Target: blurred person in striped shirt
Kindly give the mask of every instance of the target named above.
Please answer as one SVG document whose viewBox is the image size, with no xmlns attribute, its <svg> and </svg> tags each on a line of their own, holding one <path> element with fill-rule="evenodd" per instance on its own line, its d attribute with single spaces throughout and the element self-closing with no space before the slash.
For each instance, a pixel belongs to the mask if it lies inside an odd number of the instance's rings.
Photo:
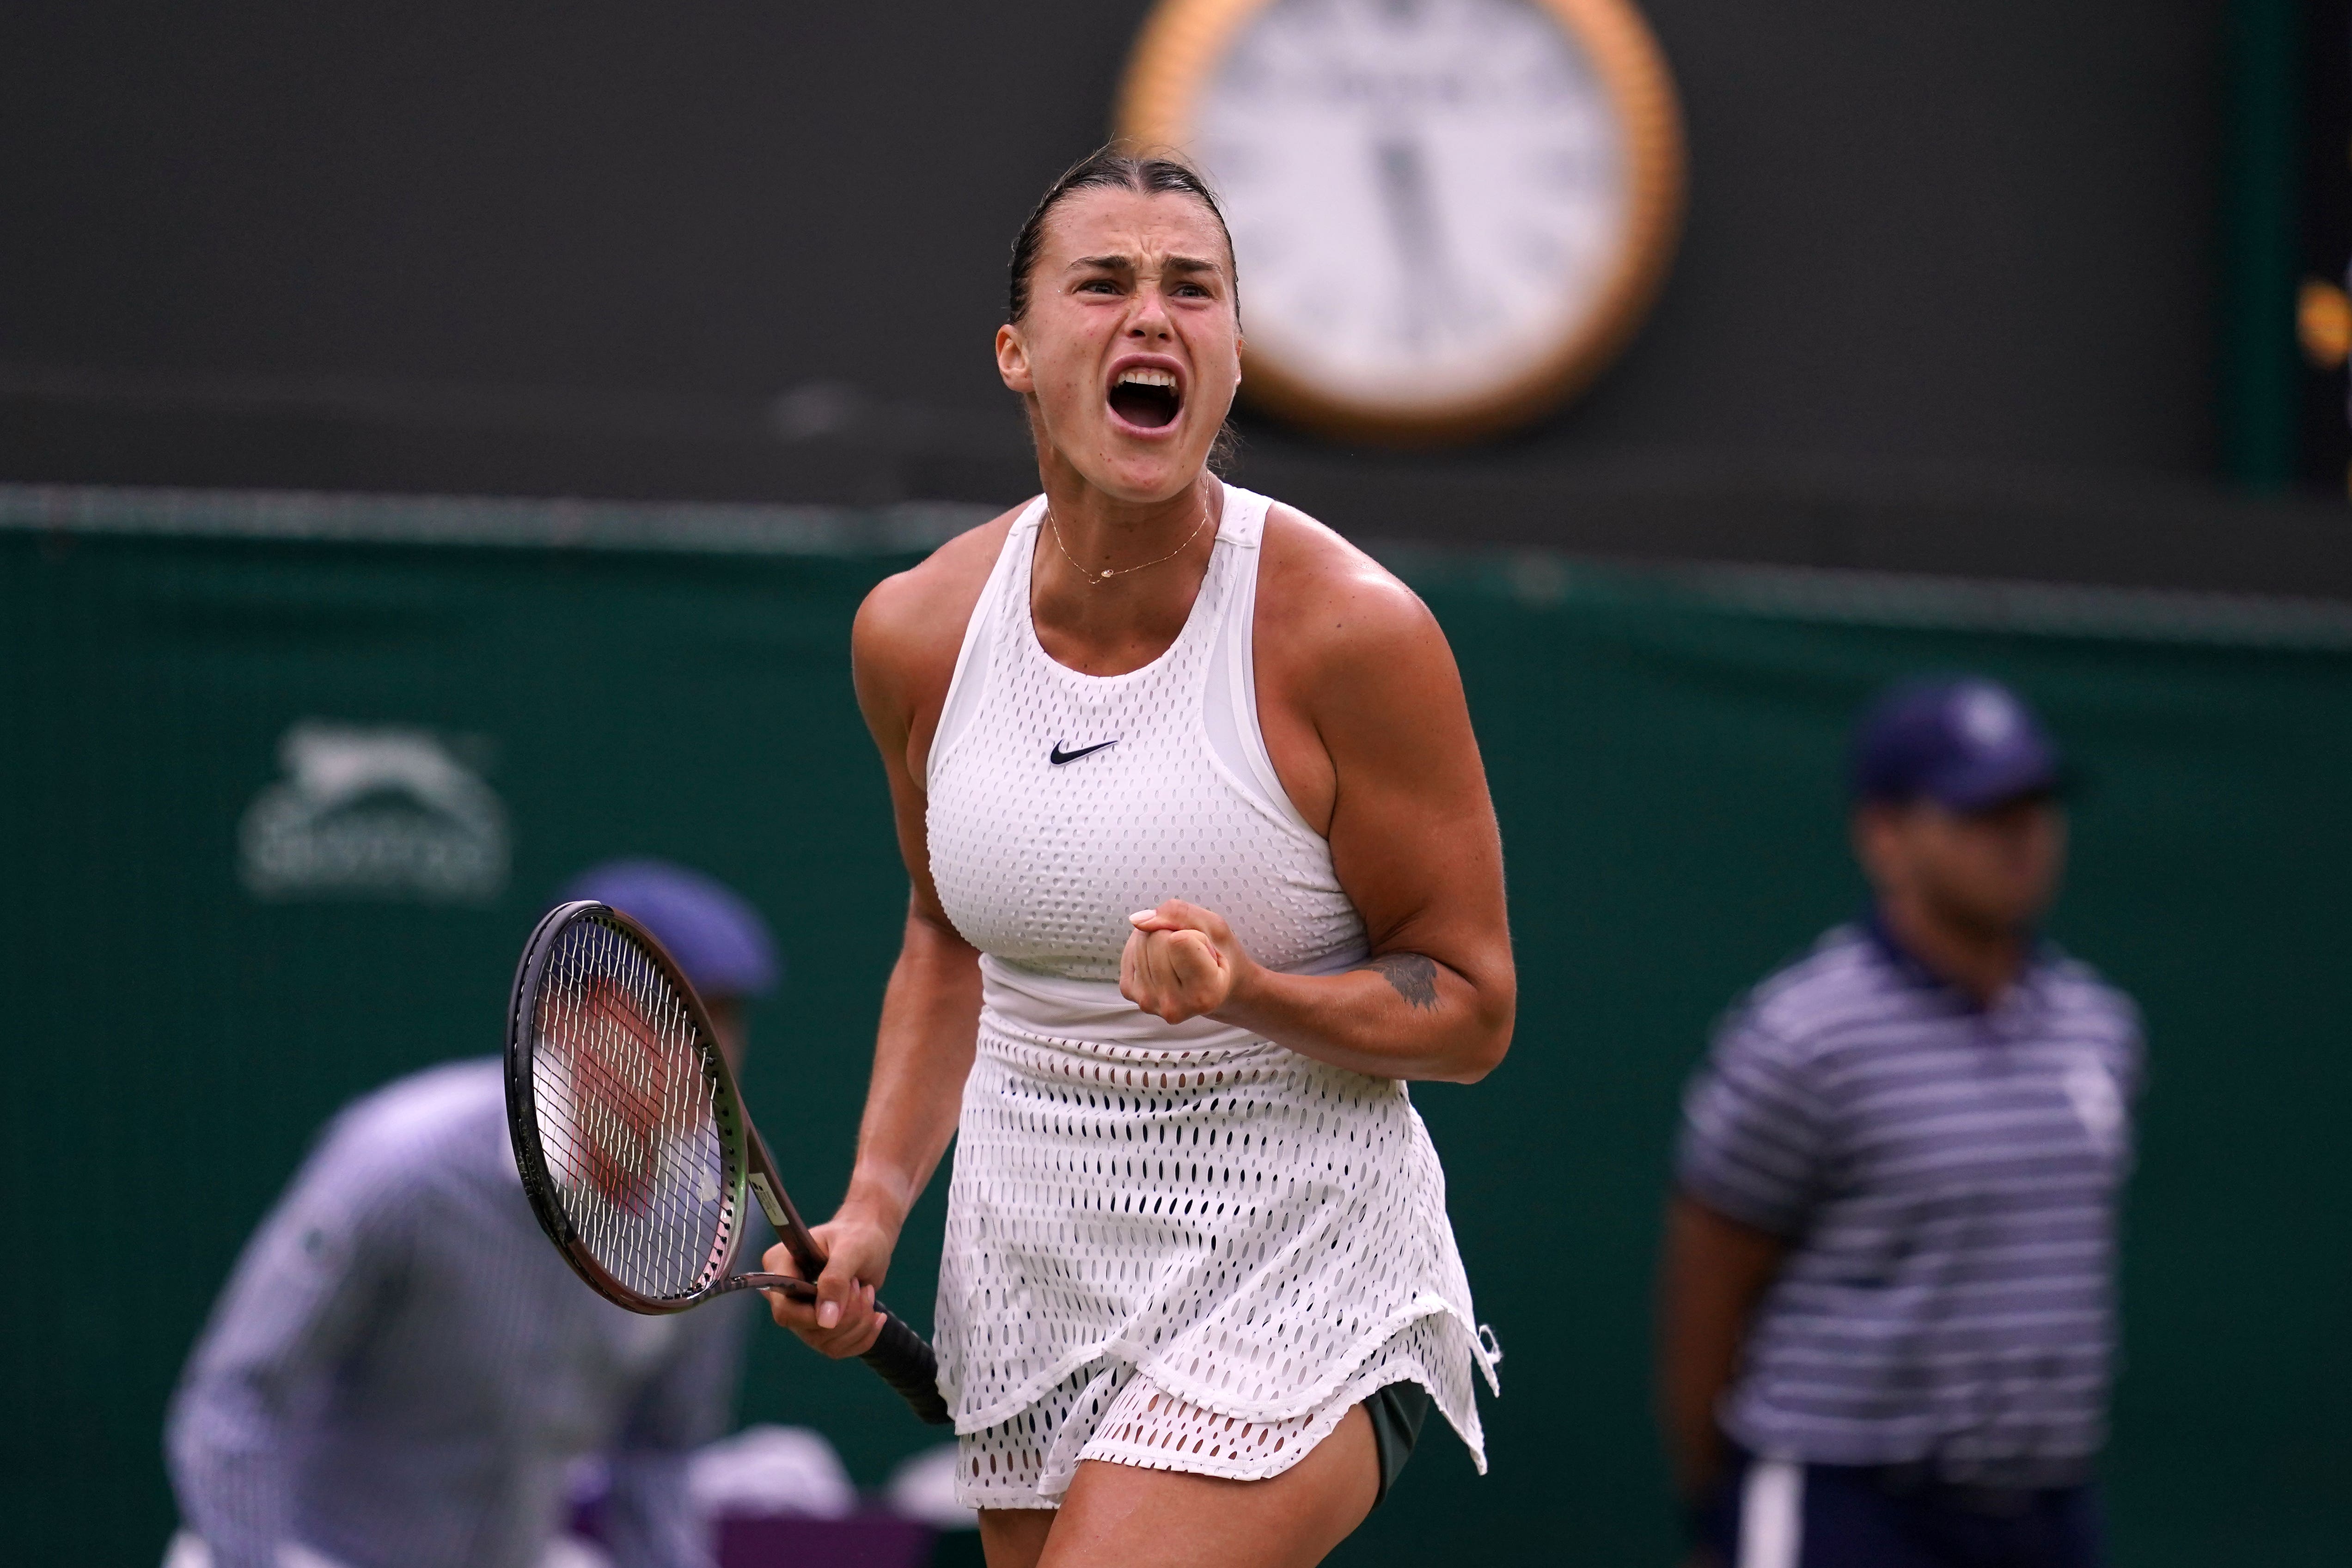
<svg viewBox="0 0 2352 1568">
<path fill-rule="evenodd" d="M 710 1542 L 686 1489 L 688 1456 L 731 1428 L 750 1293 L 677 1316 L 642 1317 L 608 1303 L 578 1280 L 541 1233 L 522 1189 L 508 1134 L 502 1062 L 491 1058 L 445 1063 L 380 1088 L 339 1113 L 246 1249 L 187 1365 L 166 1422 L 166 1453 L 183 1521 L 165 1568 L 544 1568 L 597 1559 L 566 1534 L 569 1471 L 582 1458 L 604 1461 L 603 1550 L 616 1568 L 709 1568 Z M 582 874 L 562 897 L 597 899 L 625 910 L 656 933 L 705 998 L 730 1060 L 741 1059 L 744 1000 L 773 988 L 779 970 L 768 928 L 750 904 L 711 878 L 660 861 L 615 861 Z"/>
<path fill-rule="evenodd" d="M 1696 1560 L 1735 1568 L 2095 1568 L 2104 1558 L 2093 1469 L 2103 1442 L 2114 1355 L 2117 1207 L 2131 1159 L 2130 1112 L 2141 1075 L 2140 1024 L 2129 1000 L 2036 934 L 2064 861 L 2060 758 L 2042 726 L 2016 695 L 1990 680 L 1914 681 L 1882 695 L 1856 725 L 1850 754 L 1853 844 L 1874 895 L 1866 916 L 1826 934 L 1809 955 L 1763 982 L 1728 1014 L 1687 1092 L 1662 1264 L 1659 1335 L 1660 1411 L 1696 1536 Z"/>
</svg>

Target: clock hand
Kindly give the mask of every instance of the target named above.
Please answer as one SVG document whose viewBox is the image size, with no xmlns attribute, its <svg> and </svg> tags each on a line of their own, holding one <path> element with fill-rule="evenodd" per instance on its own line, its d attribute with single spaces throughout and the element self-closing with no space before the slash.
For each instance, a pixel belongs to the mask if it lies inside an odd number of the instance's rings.
<svg viewBox="0 0 2352 1568">
<path fill-rule="evenodd" d="M 1433 323 L 1453 293 L 1425 165 L 1418 142 L 1401 139 L 1385 139 L 1374 145 L 1380 181 L 1396 246 L 1407 275 L 1405 300 L 1408 341 L 1417 347 L 1424 341 Z"/>
</svg>

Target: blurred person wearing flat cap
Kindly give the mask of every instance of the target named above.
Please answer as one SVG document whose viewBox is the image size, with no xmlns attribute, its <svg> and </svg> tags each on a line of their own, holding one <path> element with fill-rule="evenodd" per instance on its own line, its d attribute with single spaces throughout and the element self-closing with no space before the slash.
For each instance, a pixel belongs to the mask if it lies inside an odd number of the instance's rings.
<svg viewBox="0 0 2352 1568">
<path fill-rule="evenodd" d="M 1686 1095 L 1660 1281 L 1660 1409 L 1702 1562 L 1739 1568 L 2089 1568 L 2105 1560 L 2092 1469 L 2103 1442 L 2114 1357 L 2117 1208 L 2131 1157 L 2130 1112 L 2141 1076 L 2140 1024 L 2128 999 L 2037 936 L 2063 869 L 2065 831 L 2058 750 L 2023 702 L 1990 680 L 1962 678 L 1910 682 L 1883 694 L 1856 724 L 1850 753 L 1853 842 L 1874 896 L 1866 917 L 1828 932 L 1808 956 L 1761 983 L 1727 1015 Z"/>
<path fill-rule="evenodd" d="M 167 1419 L 166 1451 L 183 1521 L 168 1568 L 541 1568 L 563 1537 L 570 1466 L 600 1456 L 608 1470 L 604 1545 L 618 1568 L 709 1568 L 709 1546 L 686 1491 L 687 1456 L 730 1428 L 747 1317 L 730 1302 L 673 1317 L 639 1317 L 603 1301 L 576 1278 L 543 1237 L 521 1188 L 506 1125 L 502 1063 L 497 1058 L 449 1063 L 394 1082 L 341 1112 L 246 1249 L 188 1364 Z M 607 862 L 576 878 L 562 899 L 593 898 L 627 911 L 656 934 L 706 998 L 730 1061 L 741 1059 L 744 1000 L 773 988 L 779 969 L 768 927 L 747 902 L 708 876 L 659 861 Z"/>
</svg>

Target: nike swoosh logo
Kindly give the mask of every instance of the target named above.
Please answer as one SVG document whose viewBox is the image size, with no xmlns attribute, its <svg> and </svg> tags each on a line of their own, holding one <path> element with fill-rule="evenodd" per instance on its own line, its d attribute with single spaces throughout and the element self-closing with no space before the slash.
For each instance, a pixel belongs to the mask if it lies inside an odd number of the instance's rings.
<svg viewBox="0 0 2352 1568">
<path fill-rule="evenodd" d="M 1074 750 L 1065 751 L 1058 741 L 1049 752 L 1049 763 L 1055 766 L 1062 766 L 1110 747 L 1118 744 L 1118 737 Z"/>
</svg>

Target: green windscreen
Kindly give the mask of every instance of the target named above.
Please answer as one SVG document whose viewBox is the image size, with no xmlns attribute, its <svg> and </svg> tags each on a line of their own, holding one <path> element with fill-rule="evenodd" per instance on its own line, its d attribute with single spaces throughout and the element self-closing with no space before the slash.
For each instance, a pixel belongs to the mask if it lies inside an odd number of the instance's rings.
<svg viewBox="0 0 2352 1568">
<path fill-rule="evenodd" d="M 516 952 L 545 901 L 586 862 L 624 853 L 673 857 L 735 884 L 774 923 L 790 976 L 752 1014 L 745 1092 L 803 1209 L 827 1211 L 846 1174 L 874 1022 L 907 898 L 882 786 L 848 686 L 848 625 L 862 594 L 952 516 L 679 514 L 657 527 L 595 508 L 443 506 L 0 493 L 0 948 L 14 997 L 0 1122 L 0 1502 L 15 1562 L 152 1563 L 174 1520 L 159 1450 L 164 1399 L 228 1266 L 323 1120 L 350 1097 L 427 1062 L 496 1051 Z M 1650 1273 L 1678 1091 L 1720 1009 L 1861 900 L 1843 845 L 1837 760 L 1848 715 L 1883 680 L 1925 668 L 1975 669 L 2011 681 L 2042 709 L 2082 767 L 2074 874 L 2053 934 L 2139 998 L 2152 1040 L 2142 1164 L 2126 1217 L 2126 1354 L 2107 1479 L 2119 1564 L 2334 1563 L 2351 1532 L 2351 1186 L 2338 1132 L 2352 1104 L 2345 780 L 2352 775 L 2352 614 L 2320 606 L 1759 571 L 1608 572 L 1553 558 L 1397 555 L 1458 652 L 1503 826 L 1523 993 L 1513 1054 L 1484 1084 L 1415 1091 L 1441 1152 L 1478 1309 L 1507 1351 L 1483 1480 L 1439 1427 L 1342 1563 L 1668 1563 L 1678 1549 L 1646 1396 Z M 866 1486 L 936 1437 L 862 1366 L 824 1364 L 762 1327 L 743 1395 L 744 1417 L 820 1426 Z M 887 1293 L 928 1326 L 943 1179 L 908 1229 Z"/>
</svg>

